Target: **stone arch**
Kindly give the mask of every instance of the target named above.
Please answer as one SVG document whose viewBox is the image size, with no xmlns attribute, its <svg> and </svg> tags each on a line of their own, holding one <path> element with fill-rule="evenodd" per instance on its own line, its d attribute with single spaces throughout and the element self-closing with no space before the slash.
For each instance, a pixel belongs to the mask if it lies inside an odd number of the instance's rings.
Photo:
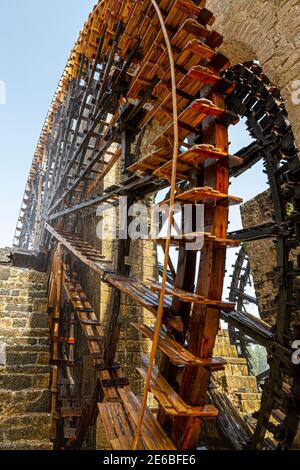
<svg viewBox="0 0 300 470">
<path fill-rule="evenodd" d="M 263 68 L 264 72 L 268 77 L 280 90 L 291 122 L 298 147 L 300 147 L 300 123 L 298 119 L 300 108 L 300 0 L 227 0 L 207 0 L 206 6 L 213 12 L 216 18 L 214 27 L 224 35 L 224 42 L 221 49 L 231 61 L 233 65 L 239 62 L 244 62 L 250 60 L 258 60 Z"/>
</svg>

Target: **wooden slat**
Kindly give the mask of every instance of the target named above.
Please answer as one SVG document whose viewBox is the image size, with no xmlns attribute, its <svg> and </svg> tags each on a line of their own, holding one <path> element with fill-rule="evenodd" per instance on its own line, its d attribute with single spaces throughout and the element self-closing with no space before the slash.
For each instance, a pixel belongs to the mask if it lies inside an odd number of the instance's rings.
<svg viewBox="0 0 300 470">
<path fill-rule="evenodd" d="M 166 293 L 175 297 L 177 297 L 181 300 L 186 302 L 197 303 L 204 300 L 204 297 L 196 294 L 184 291 L 184 290 L 173 287 L 167 287 L 166 289 Z M 157 291 L 161 289 L 161 285 L 158 283 L 154 281 L 149 280 L 150 284 L 149 283 L 149 288 L 152 290 Z"/>
<path fill-rule="evenodd" d="M 105 279 L 107 283 L 117 288 L 122 292 L 150 311 L 155 315 L 157 311 L 158 301 L 158 296 L 156 292 L 152 292 L 147 285 L 143 283 L 132 277 L 120 276 L 116 274 L 108 274 Z M 163 321 L 171 326 L 178 331 L 182 331 L 182 322 L 177 319 L 170 316 L 171 300 L 171 296 L 165 296 L 164 315 Z"/>
<path fill-rule="evenodd" d="M 161 427 L 154 416 L 149 408 L 146 408 L 144 420 L 142 429 L 141 436 L 147 450 L 176 450 L 174 446 Z M 138 398 L 130 391 L 120 390 L 120 395 L 121 397 L 128 415 L 130 416 L 136 426 L 138 422 L 138 418 L 141 408 L 141 404 Z"/>
<path fill-rule="evenodd" d="M 176 200 L 180 201 L 189 202 L 197 202 L 201 201 L 210 200 L 217 201 L 223 199 L 228 200 L 229 203 L 234 204 L 239 204 L 244 201 L 240 198 L 226 194 L 207 186 L 202 187 L 194 188 L 188 191 L 182 193 L 176 196 Z"/>
<path fill-rule="evenodd" d="M 49 233 L 53 236 L 60 242 L 76 257 L 82 262 L 96 272 L 102 275 L 106 270 L 111 269 L 111 261 L 105 259 L 101 253 L 97 252 L 102 261 L 97 262 L 90 259 L 89 256 L 84 254 L 80 249 L 83 248 L 90 247 L 93 251 L 94 248 L 78 236 L 72 236 L 72 234 L 68 234 L 64 233 L 63 235 L 59 233 L 59 231 L 50 226 L 48 223 L 45 223 L 45 227 Z M 72 243 L 74 239 L 74 246 Z M 81 241 L 83 245 L 80 245 Z M 78 246 L 78 241 L 80 242 Z"/>
<path fill-rule="evenodd" d="M 184 401 L 174 390 L 159 372 L 159 371 L 154 364 L 152 371 L 150 386 L 151 391 L 166 413 L 175 416 L 183 416 L 187 417 L 190 416 L 208 418 L 216 417 L 218 415 L 218 411 L 215 406 L 211 405 L 195 406 L 195 407 L 187 405 Z M 137 369 L 137 370 L 144 380 L 147 374 L 148 361 L 145 359 L 143 367 Z"/>
<path fill-rule="evenodd" d="M 66 408 L 67 407 L 63 407 L 60 409 L 60 413 L 62 418 L 75 417 L 80 417 L 82 412 L 81 408 L 74 408 L 70 407 Z"/>
<path fill-rule="evenodd" d="M 176 202 L 183 203 L 198 203 L 199 201 L 203 202 L 210 201 L 217 202 L 215 201 L 223 200 L 228 201 L 229 205 L 240 204 L 244 201 L 241 198 L 234 196 L 229 195 L 213 189 L 214 188 L 206 186 L 204 187 L 196 187 L 181 193 L 176 194 L 175 198 Z M 167 199 L 160 202 L 159 205 L 168 204 L 169 200 Z"/>
<path fill-rule="evenodd" d="M 122 403 L 115 402 L 113 403 L 108 402 L 104 403 L 98 403 L 98 407 L 104 426 L 107 437 L 113 450 L 130 450 L 132 446 L 132 430 L 129 423 L 124 407 Z M 139 448 L 140 450 L 144 449 L 144 445 L 140 445 Z"/>
<path fill-rule="evenodd" d="M 159 335 L 158 347 L 163 353 L 167 355 L 174 364 L 179 365 L 183 365 L 208 367 L 211 369 L 219 369 L 223 368 L 226 363 L 226 360 L 220 357 L 205 358 L 205 359 L 197 357 L 191 353 L 184 347 L 173 339 L 166 333 L 162 330 Z M 136 323 L 131 323 L 133 327 L 139 331 L 143 336 L 152 340 L 153 338 L 153 328 L 148 326 Z"/>
<path fill-rule="evenodd" d="M 180 143 L 190 134 L 197 131 L 198 127 L 201 123 L 207 116 L 211 116 L 216 117 L 223 113 L 224 109 L 220 108 L 212 103 L 210 100 L 204 99 L 197 99 L 190 105 L 180 114 L 178 118 L 179 132 L 179 141 Z M 173 125 L 171 124 L 163 131 L 161 135 L 156 138 L 151 144 L 157 147 L 160 147 L 165 145 L 173 140 Z M 188 126 L 188 129 L 184 127 L 185 125 Z"/>
<path fill-rule="evenodd" d="M 185 302 L 190 302 L 195 304 L 199 304 L 213 307 L 217 309 L 221 309 L 225 311 L 228 310 L 230 311 L 235 309 L 235 303 L 216 300 L 204 298 L 204 297 L 197 294 L 187 292 L 182 290 L 167 286 L 165 290 L 166 294 L 177 298 Z M 155 291 L 161 291 L 161 285 L 154 281 L 149 283 L 149 288 Z"/>
</svg>

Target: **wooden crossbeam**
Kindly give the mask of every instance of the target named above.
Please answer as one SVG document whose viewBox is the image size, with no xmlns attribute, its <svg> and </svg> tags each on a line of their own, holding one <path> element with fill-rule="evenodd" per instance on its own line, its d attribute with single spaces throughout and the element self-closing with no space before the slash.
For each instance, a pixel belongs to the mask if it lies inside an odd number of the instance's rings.
<svg viewBox="0 0 300 470">
<path fill-rule="evenodd" d="M 62 418 L 76 417 L 80 417 L 82 412 L 81 408 L 73 408 L 69 407 L 69 408 L 62 407 L 61 409 L 60 407 L 60 413 Z"/>
<path fill-rule="evenodd" d="M 229 205 L 240 204 L 244 201 L 241 198 L 234 196 L 229 195 L 225 193 L 215 190 L 212 187 L 205 186 L 201 187 L 196 187 L 186 191 L 176 194 L 176 202 L 185 203 L 197 203 L 200 201 L 204 203 L 211 201 L 215 202 L 218 201 L 228 201 Z M 170 203 L 168 199 L 161 201 L 160 205 L 166 204 Z"/>
<path fill-rule="evenodd" d="M 77 236 L 73 238 L 72 234 L 65 234 L 61 235 L 60 232 L 52 227 L 47 223 L 45 223 L 45 227 L 48 232 L 53 236 L 61 243 L 76 257 L 82 262 L 96 272 L 102 275 L 107 270 L 111 269 L 111 262 L 103 257 L 103 255 L 98 251 L 98 258 L 102 260 L 100 262 L 92 260 L 89 255 L 84 252 L 85 248 L 89 245 L 94 254 L 96 252 L 93 247 L 83 240 L 81 245 L 78 245 L 78 240 L 81 239 Z"/>
<path fill-rule="evenodd" d="M 201 123 L 207 116 L 211 116 L 216 117 L 221 115 L 224 111 L 224 109 L 219 107 L 214 104 L 209 100 L 205 99 L 197 99 L 192 103 L 180 114 L 178 118 L 179 130 L 179 140 L 181 144 L 189 134 L 196 133 L 198 127 Z M 156 138 L 151 144 L 157 147 L 161 147 L 167 144 L 172 141 L 173 137 L 173 128 L 172 123 L 163 131 L 161 135 Z"/>
<path fill-rule="evenodd" d="M 186 233 L 181 234 L 171 235 L 171 244 L 176 246 L 187 243 L 197 243 L 197 240 L 201 242 L 202 241 L 206 243 L 211 243 L 217 245 L 221 245 L 229 247 L 237 247 L 241 244 L 239 240 L 234 240 L 226 238 L 219 238 L 213 235 L 208 232 L 192 232 Z M 166 238 L 162 236 L 152 240 L 164 246 Z M 201 250 L 203 245 L 200 242 L 199 246 L 199 250 Z"/>
<path fill-rule="evenodd" d="M 228 302 L 219 301 L 219 300 L 208 299 L 203 296 L 196 294 L 187 292 L 177 288 L 171 287 L 166 287 L 166 294 L 170 295 L 179 299 L 184 302 L 189 302 L 195 304 L 210 306 L 219 309 L 226 311 L 230 311 L 234 309 L 235 305 L 234 303 Z M 150 282 L 149 288 L 154 291 L 160 291 L 161 287 L 160 283 L 154 282 Z"/>
<path fill-rule="evenodd" d="M 181 174 L 185 171 L 189 171 L 196 168 L 204 161 L 209 158 L 214 159 L 225 158 L 229 157 L 227 153 L 213 147 L 213 146 L 202 144 L 195 145 L 178 155 L 178 173 Z M 150 170 L 158 172 L 160 170 L 168 171 L 170 175 L 171 158 L 170 157 L 170 148 L 168 145 L 156 150 L 150 155 L 145 157 L 129 167 L 127 171 L 138 172 L 143 174 Z"/>
</svg>

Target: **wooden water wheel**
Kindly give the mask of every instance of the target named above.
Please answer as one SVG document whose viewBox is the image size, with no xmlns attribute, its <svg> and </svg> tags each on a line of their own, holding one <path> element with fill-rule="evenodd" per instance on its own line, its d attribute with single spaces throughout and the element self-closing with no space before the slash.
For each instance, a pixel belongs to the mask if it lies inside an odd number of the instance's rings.
<svg viewBox="0 0 300 470">
<path fill-rule="evenodd" d="M 230 155 L 228 149 L 228 126 L 239 121 L 238 115 L 247 113 L 236 101 L 244 95 L 240 88 L 238 69 L 229 69 L 228 59 L 218 51 L 223 37 L 211 28 L 214 19 L 202 0 L 120 1 L 104 0 L 99 2 L 90 16 L 71 54 L 42 131 L 29 178 L 21 216 L 21 225 L 17 229 L 16 243 L 23 248 L 45 249 L 52 264 L 49 289 L 49 303 L 52 338 L 52 402 L 53 436 L 59 447 L 81 447 L 88 428 L 100 413 L 111 449 L 144 449 L 159 450 L 196 448 L 199 443 L 203 421 L 218 416 L 218 408 L 206 402 L 211 372 L 224 368 L 225 360 L 212 354 L 221 316 L 251 337 L 265 337 L 265 343 L 276 345 L 272 366 L 275 376 L 286 364 L 291 342 L 285 339 L 289 325 L 278 316 L 278 336 L 235 310 L 235 303 L 222 300 L 226 248 L 239 245 L 239 239 L 249 239 L 249 233 L 227 235 L 229 205 L 242 203 L 238 195 L 228 195 L 229 177 L 251 164 L 253 155 Z M 160 237 L 155 241 L 166 251 L 161 283 L 154 279 L 144 282 L 131 276 L 125 261 L 130 249 L 130 240 L 119 240 L 117 262 L 105 258 L 99 249 L 89 243 L 75 230 L 77 214 L 107 203 L 118 206 L 119 196 L 137 193 L 143 197 L 170 186 L 170 194 L 164 202 L 169 208 L 169 231 L 166 238 Z M 143 360 L 137 372 L 147 381 L 143 401 L 134 394 L 120 364 L 115 361 L 119 332 L 120 292 L 154 314 L 152 326 L 135 323 L 131 326 L 153 342 L 151 356 Z M 292 232 L 284 232 L 282 212 L 274 227 L 261 227 L 263 234 L 279 237 L 282 274 L 281 309 L 290 308 L 287 292 L 292 292 L 289 280 L 300 273 L 291 267 L 283 249 L 291 239 L 298 243 L 298 202 L 294 188 L 298 181 L 289 179 L 289 190 L 284 197 L 293 201 Z M 98 379 L 94 394 L 84 408 L 80 409 L 74 392 L 76 365 L 75 332 L 81 330 Z M 83 288 L 78 267 L 85 265 L 113 289 L 113 312 L 103 330 Z M 198 231 L 192 216 L 189 234 L 174 237 L 170 229 L 176 225 L 173 215 L 174 203 L 204 206 L 203 230 Z M 159 123 L 160 132 L 151 143 L 152 151 L 144 158 L 133 158 L 130 145 L 154 120 Z M 253 446 L 260 446 L 266 429 L 265 409 L 269 415 L 274 408 L 271 384 L 266 390 Z M 102 181 L 119 160 L 122 165 L 124 181 L 103 190 Z M 299 173 L 294 154 L 286 152 L 287 170 L 279 169 L 275 177 Z M 288 420 L 294 410 L 285 414 L 283 420 L 290 446 L 299 424 Z M 148 391 L 152 392 L 159 407 L 156 415 L 145 405 Z M 178 245 L 178 264 L 175 268 L 169 255 L 169 246 Z M 252 89 L 264 100 L 261 81 L 251 84 Z M 202 241 L 196 250 L 186 249 L 190 240 Z M 166 283 L 169 266 L 173 279 L 173 286 Z M 293 385 L 289 383 L 289 392 L 294 398 Z M 153 361 L 159 350 L 160 360 Z"/>
</svg>

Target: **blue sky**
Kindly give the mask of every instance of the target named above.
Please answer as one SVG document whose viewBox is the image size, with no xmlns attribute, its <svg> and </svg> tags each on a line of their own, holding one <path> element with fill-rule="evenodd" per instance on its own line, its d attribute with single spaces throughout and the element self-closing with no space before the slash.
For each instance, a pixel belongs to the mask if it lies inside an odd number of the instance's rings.
<svg viewBox="0 0 300 470">
<path fill-rule="evenodd" d="M 41 128 L 53 95 L 71 49 L 85 20 L 97 0 L 0 0 L 0 81 L 5 82 L 6 92 L 6 104 L 0 104 L 0 246 L 11 246 L 15 227 L 29 169 Z"/>
<path fill-rule="evenodd" d="M 6 104 L 0 104 L 0 219 L 1 223 L 0 238 L 0 246 L 11 246 L 15 227 L 31 162 L 42 125 L 50 103 L 68 56 L 81 28 L 96 0 L 35 0 L 1 0 L 0 13 L 0 80 L 6 84 Z M 264 189 L 264 176 L 257 168 L 232 183 L 231 194 L 242 197 L 246 200 Z M 243 124 L 230 129 L 230 138 L 233 144 L 231 151 L 233 152 L 248 144 L 249 137 Z M 230 229 L 239 228 L 239 214 L 235 209 L 231 219 Z"/>
</svg>

